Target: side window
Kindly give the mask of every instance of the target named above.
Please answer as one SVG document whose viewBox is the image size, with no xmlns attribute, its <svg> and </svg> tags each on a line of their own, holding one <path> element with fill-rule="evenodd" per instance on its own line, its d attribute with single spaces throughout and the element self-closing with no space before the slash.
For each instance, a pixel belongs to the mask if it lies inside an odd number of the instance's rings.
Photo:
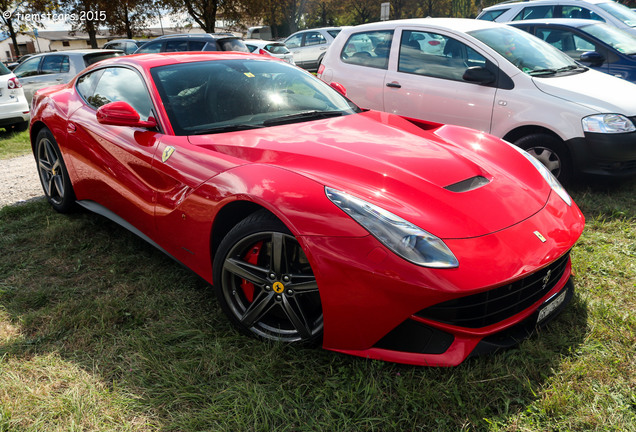
<svg viewBox="0 0 636 432">
<path fill-rule="evenodd" d="M 595 45 L 570 31 L 566 30 L 552 29 L 554 30 L 542 29 L 538 29 L 536 35 L 560 50 L 564 52 L 574 59 L 578 59 L 583 52 L 596 50 Z"/>
<path fill-rule="evenodd" d="M 522 20 L 535 19 L 552 18 L 554 14 L 554 6 L 534 6 L 532 7 L 525 7 L 518 15 L 513 18 L 513 21 Z"/>
<path fill-rule="evenodd" d="M 139 51 L 139 53 L 159 53 L 161 50 L 161 46 L 163 41 L 159 41 L 155 42 L 152 42 L 148 43 L 142 47 Z"/>
<path fill-rule="evenodd" d="M 302 40 L 302 34 L 298 34 L 288 39 L 285 43 L 288 48 L 296 48 L 301 46 Z"/>
<path fill-rule="evenodd" d="M 187 40 L 168 40 L 170 41 L 166 41 L 165 45 L 164 52 L 175 52 L 188 51 L 188 44 Z"/>
<path fill-rule="evenodd" d="M 496 9 L 498 10 L 488 11 L 479 16 L 478 19 L 482 20 L 491 21 L 495 21 L 498 17 L 509 9 Z"/>
<path fill-rule="evenodd" d="M 64 73 L 69 71 L 69 60 L 68 56 L 58 55 L 50 55 L 44 57 L 40 68 L 42 74 L 49 74 Z"/>
<path fill-rule="evenodd" d="M 204 46 L 205 46 L 206 42 L 202 41 L 189 41 L 188 46 L 188 50 L 191 51 L 202 51 Z"/>
<path fill-rule="evenodd" d="M 14 72 L 17 77 L 20 78 L 38 75 L 38 67 L 42 57 L 36 57 L 38 58 L 29 59 L 25 61 L 16 68 Z"/>
<path fill-rule="evenodd" d="M 304 46 L 310 46 L 315 45 L 326 44 L 326 40 L 324 36 L 318 32 L 307 32 L 305 35 L 305 41 Z"/>
<path fill-rule="evenodd" d="M 342 62 L 382 69 L 387 69 L 392 38 L 393 36 L 393 31 L 385 30 L 383 31 L 376 31 L 357 33 L 350 36 L 341 53 Z"/>
<path fill-rule="evenodd" d="M 467 68 L 475 66 L 486 66 L 486 59 L 473 49 L 459 41 L 439 34 L 417 31 L 402 31 L 398 64 L 398 71 L 413 74 L 459 81 L 463 81 L 463 76 Z"/>
<path fill-rule="evenodd" d="M 592 11 L 586 8 L 578 6 L 562 6 L 562 13 L 561 17 L 565 18 L 582 19 L 593 19 L 597 20 L 604 21 L 602 18 Z"/>
<path fill-rule="evenodd" d="M 151 113 L 152 107 L 152 103 L 142 79 L 137 73 L 127 68 L 114 67 L 105 69 L 100 77 L 97 78 L 98 81 L 93 92 L 85 95 L 86 101 L 96 109 L 105 104 L 116 101 L 123 101 L 127 102 L 139 113 L 142 120 L 147 120 Z M 91 83 L 87 81 L 86 88 L 88 88 Z M 90 81 L 92 78 L 87 75 L 86 79 Z M 81 92 L 79 85 L 85 84 L 83 82 L 77 85 Z"/>
<path fill-rule="evenodd" d="M 78 80 L 76 86 L 78 93 L 86 100 L 88 100 L 88 97 L 92 96 L 98 81 L 105 69 L 100 69 L 82 76 Z"/>
</svg>

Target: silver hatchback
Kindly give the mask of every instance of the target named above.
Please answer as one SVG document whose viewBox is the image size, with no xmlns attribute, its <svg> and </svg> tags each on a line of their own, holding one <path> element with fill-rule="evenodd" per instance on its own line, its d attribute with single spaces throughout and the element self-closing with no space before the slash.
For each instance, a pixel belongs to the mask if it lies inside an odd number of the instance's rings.
<svg viewBox="0 0 636 432">
<path fill-rule="evenodd" d="M 343 27 L 326 27 L 324 28 L 319 28 L 299 31 L 291 35 L 284 41 L 286 46 L 293 54 L 295 64 L 300 67 L 313 72 L 317 71 L 328 48 Z"/>
</svg>

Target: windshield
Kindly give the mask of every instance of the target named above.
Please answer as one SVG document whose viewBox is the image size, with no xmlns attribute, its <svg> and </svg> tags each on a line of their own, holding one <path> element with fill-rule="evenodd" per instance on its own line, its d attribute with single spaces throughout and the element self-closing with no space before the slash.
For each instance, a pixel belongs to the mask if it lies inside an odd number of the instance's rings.
<svg viewBox="0 0 636 432">
<path fill-rule="evenodd" d="M 151 73 L 176 135 L 188 135 L 243 130 L 318 119 L 355 113 L 360 110 L 327 84 L 300 69 L 282 62 L 250 59 L 231 59 L 177 64 L 153 68 Z"/>
<path fill-rule="evenodd" d="M 636 54 L 636 39 L 630 34 L 620 29 L 608 25 L 596 24 L 592 24 L 581 27 L 582 30 L 597 38 L 607 44 L 611 46 L 618 51 L 625 54 L 632 55 Z"/>
<path fill-rule="evenodd" d="M 498 27 L 467 32 L 472 36 L 489 46 L 504 57 L 524 73 L 534 76 L 546 76 L 561 72 L 576 70 L 580 67 L 568 56 L 542 40 L 523 31 L 512 27 Z"/>
<path fill-rule="evenodd" d="M 613 2 L 599 3 L 598 6 L 607 12 L 627 25 L 631 27 L 636 27 L 636 13 L 629 8 L 619 3 L 611 1 Z"/>
</svg>

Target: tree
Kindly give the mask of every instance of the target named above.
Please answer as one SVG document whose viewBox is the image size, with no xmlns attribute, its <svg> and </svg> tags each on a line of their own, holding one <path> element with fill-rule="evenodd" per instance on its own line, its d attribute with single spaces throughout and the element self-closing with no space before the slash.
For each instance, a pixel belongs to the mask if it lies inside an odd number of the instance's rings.
<svg viewBox="0 0 636 432">
<path fill-rule="evenodd" d="M 101 0 L 100 8 L 106 12 L 106 18 L 105 22 L 109 28 L 112 34 L 125 34 L 127 38 L 131 39 L 143 29 L 147 27 L 146 24 L 151 17 L 156 16 L 155 11 L 155 6 L 151 0 L 125 0 L 106 2 L 105 0 Z"/>
<path fill-rule="evenodd" d="M 46 0 L 36 0 L 19 2 L 16 0 L 0 0 L 0 7 L 3 27 L 5 27 L 8 31 L 14 47 L 16 57 L 20 57 L 19 46 L 17 40 L 17 32 L 29 30 L 28 24 L 32 26 L 38 22 L 34 20 L 27 22 L 21 18 L 28 13 L 32 15 L 40 12 L 44 12 L 48 4 Z"/>
</svg>

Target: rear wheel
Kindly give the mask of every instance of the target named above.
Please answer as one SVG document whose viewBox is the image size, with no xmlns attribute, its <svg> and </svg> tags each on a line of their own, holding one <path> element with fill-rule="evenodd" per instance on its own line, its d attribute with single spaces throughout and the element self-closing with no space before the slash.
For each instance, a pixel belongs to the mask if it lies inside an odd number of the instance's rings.
<svg viewBox="0 0 636 432">
<path fill-rule="evenodd" d="M 260 211 L 251 215 L 233 228 L 222 241 L 214 260 L 214 285 L 219 302 L 233 324 L 244 334 L 277 341 L 315 344 L 321 340 L 323 328 L 323 315 L 317 283 L 310 265 L 299 243 L 282 222 L 267 211 Z"/>
<path fill-rule="evenodd" d="M 568 152 L 563 142 L 559 139 L 551 135 L 543 133 L 538 133 L 525 136 L 517 140 L 514 144 L 525 150 L 531 155 L 540 161 L 562 184 L 566 184 L 570 182 L 573 176 L 572 165 Z"/>
<path fill-rule="evenodd" d="M 36 138 L 35 149 L 35 153 L 38 172 L 40 179 L 46 198 L 55 210 L 61 213 L 66 213 L 71 211 L 75 204 L 75 196 L 65 164 L 62 158 L 61 153 L 53 135 L 47 128 L 40 130 Z"/>
</svg>

